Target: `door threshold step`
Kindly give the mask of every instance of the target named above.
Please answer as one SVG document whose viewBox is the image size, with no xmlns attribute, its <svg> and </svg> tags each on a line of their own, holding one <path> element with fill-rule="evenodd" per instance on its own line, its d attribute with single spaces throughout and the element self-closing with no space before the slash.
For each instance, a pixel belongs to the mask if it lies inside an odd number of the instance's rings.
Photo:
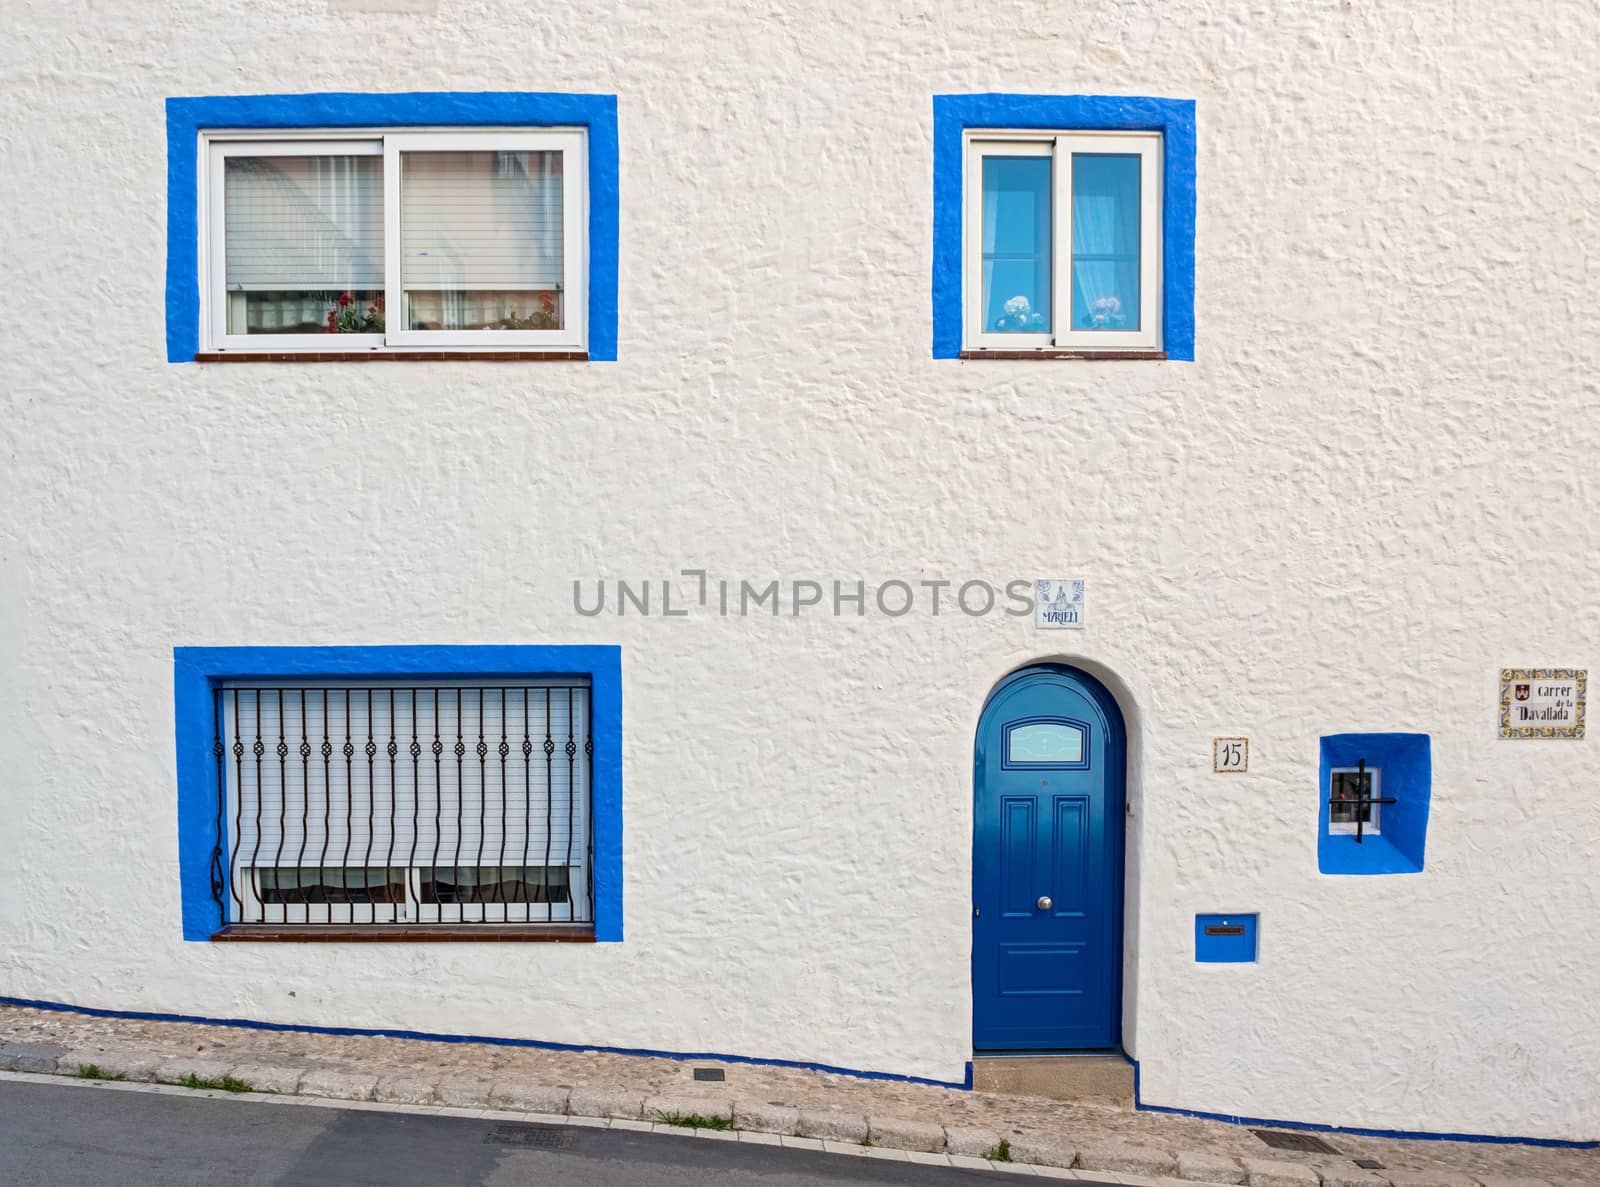
<svg viewBox="0 0 1600 1187">
<path fill-rule="evenodd" d="M 1132 1108 L 1134 1101 L 1134 1067 L 1123 1055 L 1069 1053 L 988 1055 L 979 1053 L 973 1057 L 973 1090 L 1009 1095 L 1037 1096 L 1057 1100 Z"/>
</svg>

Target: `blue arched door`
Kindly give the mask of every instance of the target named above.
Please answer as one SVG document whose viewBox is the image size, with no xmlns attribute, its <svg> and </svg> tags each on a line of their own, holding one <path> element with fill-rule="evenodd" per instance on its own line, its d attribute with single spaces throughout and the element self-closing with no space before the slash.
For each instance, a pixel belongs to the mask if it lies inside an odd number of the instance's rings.
<svg viewBox="0 0 1600 1187">
<path fill-rule="evenodd" d="M 974 759 L 975 801 L 973 899 L 974 1048 L 980 1050 L 1083 1050 L 1115 1048 L 1120 1044 L 1121 926 L 1124 835 L 1125 732 L 1119 710 L 1104 686 L 1085 673 L 1063 665 L 1039 665 L 1013 673 L 991 693 L 979 722 Z"/>
</svg>

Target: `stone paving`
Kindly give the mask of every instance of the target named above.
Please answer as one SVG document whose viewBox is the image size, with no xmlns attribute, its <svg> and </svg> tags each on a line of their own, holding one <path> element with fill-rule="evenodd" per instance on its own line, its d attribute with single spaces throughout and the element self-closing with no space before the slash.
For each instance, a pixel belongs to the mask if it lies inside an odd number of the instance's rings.
<svg viewBox="0 0 1600 1187">
<path fill-rule="evenodd" d="M 618 1119 L 621 1124 L 645 1124 L 671 1113 L 727 1118 L 740 1131 L 789 1135 L 787 1142 L 911 1152 L 906 1157 L 946 1159 L 957 1165 L 990 1166 L 984 1159 L 1004 1140 L 1015 1163 L 1118 1174 L 1126 1183 L 1189 1182 L 1276 1187 L 1600 1187 L 1600 1150 L 1366 1137 L 1341 1133 L 1318 1135 L 1340 1151 L 1337 1156 L 1270 1149 L 1246 1128 L 1209 1120 L 858 1078 L 787 1068 L 497 1046 L 101 1018 L 81 1014 L 0 1006 L 0 1069 L 73 1075 L 80 1065 L 95 1064 L 106 1074 L 171 1083 L 191 1074 L 206 1079 L 230 1075 L 259 1091 L 370 1101 Z M 695 1081 L 694 1067 L 721 1067 L 725 1082 Z M 1382 1162 L 1382 1170 L 1359 1169 L 1357 1158 Z"/>
</svg>

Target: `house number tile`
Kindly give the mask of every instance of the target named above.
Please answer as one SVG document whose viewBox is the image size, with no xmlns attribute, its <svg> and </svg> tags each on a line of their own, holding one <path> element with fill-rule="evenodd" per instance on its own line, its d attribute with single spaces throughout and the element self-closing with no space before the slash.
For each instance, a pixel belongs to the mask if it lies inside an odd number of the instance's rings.
<svg viewBox="0 0 1600 1187">
<path fill-rule="evenodd" d="M 1215 737 L 1213 741 L 1213 773 L 1244 773 L 1248 771 L 1249 755 L 1249 741 L 1247 737 L 1233 736 L 1235 737 Z"/>
</svg>

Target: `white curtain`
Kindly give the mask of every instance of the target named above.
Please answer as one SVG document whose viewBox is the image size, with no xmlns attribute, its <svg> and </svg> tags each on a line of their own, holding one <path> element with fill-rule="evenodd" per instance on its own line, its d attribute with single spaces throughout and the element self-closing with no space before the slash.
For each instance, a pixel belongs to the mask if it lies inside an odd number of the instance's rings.
<svg viewBox="0 0 1600 1187">
<path fill-rule="evenodd" d="M 1140 158 L 1134 154 L 1073 154 L 1072 207 L 1073 233 L 1073 330 L 1138 330 L 1140 319 Z"/>
</svg>

